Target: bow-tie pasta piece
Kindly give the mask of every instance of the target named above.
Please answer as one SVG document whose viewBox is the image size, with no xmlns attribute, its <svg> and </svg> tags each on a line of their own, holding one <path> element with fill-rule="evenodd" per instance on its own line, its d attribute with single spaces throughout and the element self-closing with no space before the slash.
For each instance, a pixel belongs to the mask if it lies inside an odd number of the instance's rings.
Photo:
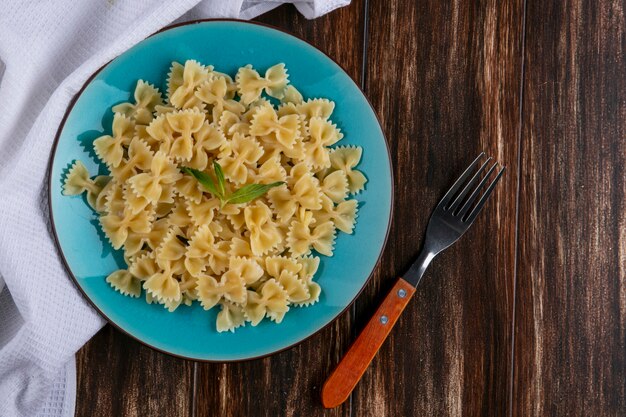
<svg viewBox="0 0 626 417">
<path fill-rule="evenodd" d="M 159 219 L 154 222 L 148 233 L 137 233 L 131 230 L 128 235 L 124 244 L 125 254 L 128 255 L 134 255 L 140 252 L 146 244 L 151 250 L 156 250 L 161 244 L 165 238 L 168 231 L 169 224 L 167 219 Z"/>
<path fill-rule="evenodd" d="M 187 208 L 188 202 L 185 198 L 177 197 L 174 202 L 173 206 L 171 210 L 166 216 L 167 220 L 170 225 L 174 225 L 180 228 L 185 228 L 192 225 L 193 221 L 189 213 Z"/>
<path fill-rule="evenodd" d="M 250 321 L 252 326 L 257 326 L 267 313 L 270 317 L 274 316 L 276 322 L 280 322 L 284 314 L 289 310 L 288 302 L 288 295 L 284 288 L 273 278 L 268 280 L 255 291 L 248 291 L 247 302 L 244 308 L 244 313 L 248 321 Z"/>
<path fill-rule="evenodd" d="M 113 112 L 120 113 L 134 120 L 136 124 L 145 125 L 148 125 L 153 118 L 153 113 L 155 110 L 155 106 L 163 104 L 161 94 L 157 88 L 150 84 L 140 79 L 137 83 L 134 94 L 135 103 L 121 103 L 112 107 Z"/>
<path fill-rule="evenodd" d="M 153 149 L 156 149 L 167 154 L 169 153 L 174 139 L 174 131 L 167 119 L 167 112 L 158 116 L 154 119 L 151 122 L 146 128 L 146 132 L 150 137 L 153 144 Z"/>
<path fill-rule="evenodd" d="M 321 99 L 318 98 L 314 99 L 310 99 L 305 102 L 295 105 L 298 112 L 306 117 L 306 119 L 310 119 L 316 117 L 321 118 L 325 120 L 329 119 L 333 112 L 335 107 L 335 103 L 326 99 Z"/>
<path fill-rule="evenodd" d="M 334 144 L 343 138 L 343 135 L 335 125 L 319 117 L 313 117 L 309 122 L 309 129 L 310 139 L 304 145 L 305 160 L 307 164 L 318 170 L 331 167 L 329 152 L 327 147 Z"/>
<path fill-rule="evenodd" d="M 297 302 L 293 302 L 292 304 L 297 307 L 306 307 L 315 304 L 319 299 L 321 292 L 321 288 L 319 284 L 313 281 L 313 279 L 319 267 L 320 261 L 320 257 L 306 256 L 305 257 L 297 258 L 296 261 L 301 267 L 298 275 L 301 280 L 306 283 L 307 289 L 309 293 L 309 297 L 303 301 Z"/>
<path fill-rule="evenodd" d="M 165 114 L 166 118 L 169 125 L 175 133 L 176 136 L 172 143 L 169 153 L 170 156 L 178 160 L 187 161 L 191 159 L 193 155 L 193 141 L 192 134 L 200 130 L 204 122 L 205 118 L 204 113 L 197 109 L 189 109 Z"/>
<path fill-rule="evenodd" d="M 250 122 L 243 119 L 243 115 L 240 116 L 228 110 L 224 110 L 217 121 L 215 122 L 219 128 L 228 139 L 232 139 L 236 133 L 243 136 L 250 136 Z"/>
<path fill-rule="evenodd" d="M 227 98 L 228 92 L 228 82 L 226 78 L 222 76 L 213 76 L 199 86 L 195 93 L 196 97 L 209 106 L 212 121 L 220 120 L 219 119 L 224 110 L 226 110 L 238 115 L 242 114 L 246 109 L 243 104 L 231 98 Z"/>
<path fill-rule="evenodd" d="M 149 172 L 140 173 L 130 178 L 128 181 L 136 195 L 143 197 L 152 203 L 157 203 L 162 195 L 164 190 L 164 185 L 170 184 L 174 183 L 180 179 L 182 175 L 174 163 L 163 153 L 159 151 L 155 155 L 151 162 L 151 167 Z"/>
<path fill-rule="evenodd" d="M 253 177 L 254 182 L 260 184 L 270 184 L 276 182 L 285 182 L 287 178 L 287 173 L 280 160 L 278 156 L 275 156 L 270 158 L 261 165 L 255 173 Z"/>
<path fill-rule="evenodd" d="M 160 144 L 158 141 L 149 134 L 147 129 L 154 119 L 152 119 L 149 124 L 145 125 L 135 125 L 134 134 L 133 139 L 139 139 L 145 142 L 153 153 L 159 150 Z"/>
<path fill-rule="evenodd" d="M 288 83 L 288 76 L 287 71 L 283 63 L 279 63 L 271 67 L 266 70 L 265 75 L 266 85 L 264 90 L 267 95 L 274 98 L 281 99 L 284 95 L 284 91 Z"/>
<path fill-rule="evenodd" d="M 263 149 L 255 139 L 238 134 L 235 134 L 230 145 L 230 154 L 223 157 L 218 161 L 222 168 L 227 179 L 232 181 L 237 184 L 242 184 L 246 182 L 251 167 L 255 167 L 258 160 L 263 154 Z"/>
<path fill-rule="evenodd" d="M 183 78 L 184 66 L 180 63 L 173 61 L 169 72 L 167 76 L 167 98 L 169 103 L 171 104 L 171 100 L 170 98 L 174 93 L 183 83 Z"/>
<path fill-rule="evenodd" d="M 307 255 L 314 249 L 321 254 L 332 257 L 336 233 L 334 224 L 329 220 L 318 225 L 313 216 L 313 213 L 300 207 L 300 212 L 296 219 L 291 222 L 287 236 L 287 244 L 292 255 L 296 257 Z"/>
<path fill-rule="evenodd" d="M 315 282 L 311 281 L 306 284 L 309 295 L 308 297 L 302 301 L 298 302 L 293 302 L 293 305 L 297 307 L 307 307 L 312 305 L 318 302 L 321 292 L 321 288 L 319 284 Z"/>
<path fill-rule="evenodd" d="M 305 115 L 300 114 L 297 109 L 296 105 L 293 103 L 283 103 L 278 107 L 277 112 L 278 117 L 282 117 L 290 115 L 297 115 L 300 120 L 299 122 L 300 130 L 299 137 L 301 141 L 308 140 L 309 136 L 309 123 Z M 293 158 L 296 156 L 291 156 L 289 157 Z"/>
<path fill-rule="evenodd" d="M 263 157 L 259 161 L 259 163 L 263 163 L 268 159 L 275 157 L 280 157 L 284 166 L 289 166 L 289 160 L 293 163 L 301 162 L 305 160 L 304 144 L 302 137 L 298 136 L 293 144 L 293 148 L 286 148 L 280 143 L 268 137 L 259 137 L 259 139 L 265 152 Z"/>
<path fill-rule="evenodd" d="M 236 83 L 230 75 L 217 71 L 213 70 L 211 74 L 215 77 L 219 77 L 224 78 L 227 87 L 227 91 L 225 95 L 225 99 L 235 99 L 237 90 L 237 86 Z"/>
<path fill-rule="evenodd" d="M 151 230 L 152 220 L 152 213 L 146 210 L 134 214 L 127 206 L 122 214 L 110 213 L 100 217 L 100 223 L 105 234 L 108 238 L 115 249 L 120 249 L 125 242 L 128 236 L 130 231 L 137 233 L 147 233 Z"/>
<path fill-rule="evenodd" d="M 192 221 L 195 226 L 200 227 L 207 224 L 211 225 L 216 212 L 220 206 L 219 200 L 215 198 L 209 197 L 205 193 L 197 204 L 196 202 L 188 201 L 186 205 L 187 212 Z"/>
<path fill-rule="evenodd" d="M 87 200 L 89 204 L 95 211 L 101 211 L 97 209 L 102 206 L 97 203 L 98 198 L 111 178 L 107 176 L 98 176 L 93 179 L 89 178 L 89 172 L 82 162 L 77 160 L 69 169 L 63 186 L 63 195 L 77 195 L 87 192 Z"/>
<path fill-rule="evenodd" d="M 333 222 L 336 228 L 345 233 L 352 234 L 358 213 L 358 201 L 353 199 L 344 201 L 335 206 L 330 198 L 323 196 L 322 199 L 322 209 L 318 211 L 314 212 L 314 217 L 317 223 L 320 224 L 329 221 Z"/>
<path fill-rule="evenodd" d="M 362 149 L 353 145 L 330 148 L 344 137 L 331 118 L 336 104 L 325 98 L 305 99 L 297 89 L 289 84 L 284 63 L 269 67 L 262 76 L 249 65 L 239 69 L 235 78 L 190 59 L 183 64 L 173 62 L 167 78 L 166 104 L 157 88 L 142 80 L 138 81 L 131 99 L 115 106 L 111 135 L 105 135 L 93 141 L 96 154 L 110 172 L 110 176 L 90 177 L 86 168 L 79 160 L 72 165 L 64 178 L 63 193 L 69 195 L 86 193 L 87 201 L 98 213 L 102 230 L 114 248 L 122 250 L 128 268 L 113 271 L 105 280 L 122 295 L 139 297 L 144 289 L 146 303 L 158 303 L 171 312 L 197 301 L 206 310 L 219 305 L 216 323 L 217 332 L 232 332 L 249 321 L 254 327 L 265 318 L 280 324 L 292 306 L 307 307 L 319 301 L 322 288 L 314 279 L 320 264 L 320 257 L 310 255 L 312 251 L 332 257 L 337 230 L 349 234 L 353 233 L 358 211 L 358 201 L 347 197 L 362 190 L 367 180 L 356 168 L 361 158 Z M 214 195 L 193 176 L 181 174 L 182 167 L 197 169 L 218 181 L 214 161 L 219 164 L 224 174 L 222 191 Z M 228 196 L 247 185 L 256 190 L 280 182 L 249 201 L 228 200 Z"/>
<path fill-rule="evenodd" d="M 204 191 L 200 183 L 194 178 L 190 176 L 183 176 L 175 183 L 175 187 L 177 194 L 183 197 L 192 203 L 200 203 L 204 194 Z"/>
<path fill-rule="evenodd" d="M 186 243 L 184 241 L 181 237 L 185 238 L 182 230 L 176 226 L 171 226 L 168 230 L 165 236 L 155 251 L 157 262 L 171 263 L 169 265 L 180 265 L 186 253 L 187 249 Z"/>
<path fill-rule="evenodd" d="M 219 226 L 214 230 L 217 230 L 216 235 L 221 240 L 229 242 L 236 238 L 242 238 L 245 231 L 243 228 L 238 230 L 233 227 L 232 220 L 228 219 L 233 216 L 227 216 L 221 212 L 215 219 L 212 226 Z"/>
<path fill-rule="evenodd" d="M 258 108 L 252 119 L 250 130 L 250 134 L 258 137 L 262 137 L 264 141 L 276 142 L 284 149 L 292 150 L 300 134 L 300 120 L 299 116 L 295 114 L 283 116 L 279 118 L 276 112 L 270 104 Z"/>
<path fill-rule="evenodd" d="M 232 226 L 233 230 L 240 230 L 244 227 L 245 223 L 245 219 L 244 212 L 243 208 L 238 205 L 232 205 L 232 204 L 222 208 L 221 213 L 226 216 L 226 217 Z"/>
<path fill-rule="evenodd" d="M 181 290 L 181 296 L 177 299 L 160 299 L 152 296 L 150 292 L 146 290 L 146 300 L 150 305 L 152 302 L 156 302 L 160 304 L 170 312 L 170 313 L 176 311 L 178 307 L 182 304 L 187 305 L 191 305 L 194 299 L 192 295 L 188 292 L 183 290 L 183 288 L 186 284 L 186 280 L 185 275 L 180 275 L 175 277 Z"/>
<path fill-rule="evenodd" d="M 282 239 L 282 233 L 272 219 L 272 213 L 269 207 L 262 202 L 257 202 L 255 205 L 246 207 L 244 210 L 245 222 L 246 226 L 250 233 L 251 248 L 254 255 L 259 256 L 263 255 L 278 245 Z"/>
<path fill-rule="evenodd" d="M 219 303 L 221 305 L 221 309 L 217 316 L 216 323 L 216 328 L 219 333 L 228 331 L 233 332 L 238 328 L 245 324 L 245 317 L 243 309 L 241 306 L 227 301 L 223 301 Z"/>
<path fill-rule="evenodd" d="M 225 272 L 223 276 L 229 275 L 238 276 L 244 282 L 246 286 L 253 284 L 263 276 L 264 272 L 260 265 L 256 262 L 254 260 L 241 257 L 230 258 L 229 269 Z"/>
<path fill-rule="evenodd" d="M 353 199 L 339 203 L 331 213 L 331 219 L 337 228 L 343 232 L 348 234 L 352 234 L 358 215 L 358 201 Z"/>
<path fill-rule="evenodd" d="M 316 256 L 303 256 L 305 257 L 296 258 L 296 262 L 302 266 L 298 273 L 301 279 L 305 280 L 307 282 L 311 282 L 317 272 L 319 268 L 320 262 L 320 258 Z"/>
<path fill-rule="evenodd" d="M 299 274 L 303 266 L 295 259 L 290 258 L 285 256 L 270 256 L 265 258 L 265 270 L 271 277 L 278 278 L 284 270 L 293 274 Z"/>
<path fill-rule="evenodd" d="M 314 142 L 319 145 L 327 147 L 333 145 L 343 138 L 343 135 L 336 125 L 321 117 L 312 117 L 308 122 L 310 138 L 310 142 Z"/>
<path fill-rule="evenodd" d="M 247 293 L 245 283 L 241 277 L 235 273 L 231 274 L 225 273 L 218 279 L 208 275 L 202 275 L 198 277 L 197 292 L 198 298 L 203 308 L 207 310 L 213 307 L 222 300 L 227 300 L 234 303 L 243 304 L 247 301 Z"/>
<path fill-rule="evenodd" d="M 306 301 L 310 298 L 310 295 L 307 283 L 299 279 L 297 275 L 283 270 L 277 280 L 283 288 L 284 288 L 288 295 L 288 301 L 294 303 L 298 303 Z"/>
<path fill-rule="evenodd" d="M 112 135 L 104 135 L 94 140 L 93 144 L 96 155 L 107 165 L 111 167 L 117 167 L 121 162 L 124 155 L 124 146 L 128 146 L 134 135 L 134 124 L 131 119 L 119 113 L 115 113 L 112 126 Z"/>
<path fill-rule="evenodd" d="M 213 233 L 209 225 L 206 224 L 198 228 L 189 242 L 185 255 L 185 267 L 188 272 L 196 277 L 204 274 L 208 266 L 215 275 L 220 274 L 228 267 L 228 252 L 230 248 L 230 243 L 226 241 L 221 241 L 217 242 Z"/>
<path fill-rule="evenodd" d="M 204 107 L 201 100 L 195 96 L 195 89 L 209 78 L 209 72 L 212 71 L 212 67 L 205 67 L 193 60 L 186 60 L 184 67 L 178 63 L 173 62 L 168 80 L 168 98 L 170 103 L 178 109 L 187 109 L 195 107 L 200 109 Z"/>
<path fill-rule="evenodd" d="M 321 190 L 319 181 L 309 170 L 309 166 L 304 163 L 299 163 L 292 168 L 288 180 L 289 187 L 291 191 L 292 198 L 303 208 L 311 210 L 319 210 L 321 207 L 321 200 L 320 202 Z"/>
<path fill-rule="evenodd" d="M 250 243 L 249 238 L 243 236 L 241 237 L 235 237 L 237 236 L 231 238 L 231 244 L 229 252 L 229 256 L 232 257 L 245 258 L 254 261 L 260 265 L 264 265 L 264 258 L 260 256 L 256 256 L 252 251 Z M 263 279 L 262 276 L 257 282 L 257 283 Z"/>
<path fill-rule="evenodd" d="M 180 284 L 176 277 L 184 273 L 184 269 L 183 258 L 186 250 L 186 246 L 180 238 L 183 233 L 177 226 L 172 226 L 167 233 L 160 245 L 155 251 L 155 258 L 160 271 L 151 276 L 144 282 L 143 287 L 145 290 L 151 293 L 153 297 L 161 303 L 171 303 L 165 306 L 170 309 L 177 307 L 170 302 L 180 302 L 182 295 Z"/>
<path fill-rule="evenodd" d="M 272 257 L 267 257 L 265 261 L 266 269 L 267 273 L 278 281 L 280 285 L 284 288 L 288 295 L 289 302 L 303 302 L 310 298 L 307 281 L 300 279 L 299 273 L 302 267 L 296 260 L 281 256 L 274 256 Z"/>
<path fill-rule="evenodd" d="M 205 121 L 198 131 L 193 134 L 194 141 L 192 153 L 192 157 L 186 165 L 189 167 L 199 170 L 204 170 L 208 167 L 209 158 L 225 144 L 226 139 L 222 131 L 216 126 Z"/>
<path fill-rule="evenodd" d="M 178 301 L 181 299 L 182 295 L 179 282 L 174 276 L 171 263 L 165 261 L 161 270 L 143 282 L 143 288 L 155 299 L 161 303 L 174 301 Z"/>
<path fill-rule="evenodd" d="M 250 65 L 240 68 L 236 76 L 236 81 L 238 90 L 242 103 L 248 105 L 258 100 L 263 92 L 272 97 L 280 99 L 284 96 L 284 91 L 288 81 L 288 76 L 284 64 L 278 64 L 271 67 L 265 72 L 265 76 L 261 77 L 259 73 Z"/>
<path fill-rule="evenodd" d="M 128 271 L 134 276 L 138 278 L 139 280 L 144 281 L 148 279 L 155 274 L 159 272 L 160 268 L 156 261 L 156 257 L 154 252 L 146 252 L 140 256 L 136 257 L 133 262 L 129 266 Z"/>
<path fill-rule="evenodd" d="M 286 184 L 272 189 L 268 192 L 268 198 L 273 211 L 276 213 L 278 219 L 281 223 L 286 224 L 290 221 L 298 208 L 298 204 L 292 195 Z"/>
<path fill-rule="evenodd" d="M 191 280 L 187 274 L 184 274 L 179 276 L 175 277 L 181 291 L 181 296 L 177 299 L 156 299 L 157 302 L 161 304 L 170 312 L 176 311 L 179 306 L 183 304 L 190 306 L 195 299 L 195 289 L 196 281 L 192 276 Z M 193 290 L 189 291 L 191 287 Z M 148 291 L 146 295 L 150 294 Z"/>
<path fill-rule="evenodd" d="M 135 136 L 131 141 L 127 151 L 128 157 L 122 159 L 121 163 L 116 167 L 110 167 L 111 175 L 121 182 L 124 182 L 131 177 L 141 171 L 149 170 L 153 157 L 153 153 L 149 145 L 143 140 Z"/>
<path fill-rule="evenodd" d="M 131 213 L 136 214 L 142 211 L 147 210 L 151 210 L 153 206 L 151 204 L 145 197 L 137 195 L 131 188 L 129 185 L 125 184 L 123 187 L 123 193 L 124 203 L 127 209 L 131 210 Z"/>
<path fill-rule="evenodd" d="M 361 171 L 354 169 L 357 166 L 361 159 L 362 153 L 362 148 L 354 146 L 341 146 L 332 150 L 330 154 L 330 160 L 332 168 L 336 170 L 342 170 L 346 175 L 348 180 L 349 190 L 350 194 L 356 194 L 363 189 L 367 180 Z"/>
<path fill-rule="evenodd" d="M 127 270 L 117 270 L 107 276 L 106 281 L 108 283 L 116 290 L 122 294 L 133 297 L 139 297 L 141 294 L 141 284 L 140 280 L 136 278 Z"/>
<path fill-rule="evenodd" d="M 326 176 L 323 180 L 321 186 L 322 191 L 324 195 L 331 199 L 332 202 L 338 203 L 346 199 L 348 194 L 349 189 L 348 180 L 346 175 L 344 171 L 338 170 Z"/>
</svg>

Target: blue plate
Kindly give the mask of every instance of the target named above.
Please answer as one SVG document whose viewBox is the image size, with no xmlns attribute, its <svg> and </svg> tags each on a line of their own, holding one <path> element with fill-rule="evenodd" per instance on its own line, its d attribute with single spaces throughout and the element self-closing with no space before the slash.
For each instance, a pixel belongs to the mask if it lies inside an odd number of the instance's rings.
<svg viewBox="0 0 626 417">
<path fill-rule="evenodd" d="M 143 41 L 109 63 L 89 80 L 71 106 L 58 132 L 50 173 L 50 209 L 58 245 L 70 273 L 79 288 L 101 314 L 117 327 L 147 345 L 170 354 L 195 360 L 218 361 L 237 361 L 268 355 L 297 344 L 326 326 L 351 304 L 366 283 L 383 249 L 389 227 L 392 203 L 392 177 L 388 147 L 375 114 L 358 86 L 334 61 L 308 43 L 278 30 L 249 22 L 216 20 L 196 22 L 167 29 Z M 92 150 L 92 140 L 110 131 L 112 117 L 111 106 L 129 99 L 138 79 L 144 79 L 165 90 L 165 80 L 172 61 L 184 62 L 189 59 L 216 66 L 216 70 L 234 75 L 239 67 L 249 63 L 262 70 L 283 61 L 288 69 L 290 82 L 300 90 L 305 98 L 324 97 L 334 101 L 337 106 L 332 118 L 346 136 L 340 143 L 363 146 L 363 157 L 359 167 L 368 178 L 366 189 L 358 195 L 359 215 L 353 236 L 339 232 L 334 257 L 321 257 L 321 266 L 316 278 L 322 288 L 320 302 L 308 308 L 292 308 L 279 325 L 265 319 L 257 328 L 248 325 L 231 333 L 217 333 L 215 328 L 216 310 L 204 311 L 197 302 L 191 307 L 181 306 L 172 314 L 159 305 L 148 305 L 142 297 L 137 299 L 122 296 L 105 282 L 105 277 L 113 270 L 126 267 L 121 253 L 113 250 L 102 234 L 95 214 L 81 197 L 69 197 L 61 195 L 63 178 L 71 162 L 78 159 L 84 162 L 92 175 L 108 173 L 98 162 Z"/>
</svg>

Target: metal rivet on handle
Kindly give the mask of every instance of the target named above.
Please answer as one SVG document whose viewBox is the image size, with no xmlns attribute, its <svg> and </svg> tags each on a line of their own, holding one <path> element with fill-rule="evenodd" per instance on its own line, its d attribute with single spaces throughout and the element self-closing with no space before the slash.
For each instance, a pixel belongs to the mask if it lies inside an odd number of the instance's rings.
<svg viewBox="0 0 626 417">
<path fill-rule="evenodd" d="M 403 289 L 399 289 L 397 293 L 397 294 L 400 298 L 404 298 L 407 294 L 405 290 Z"/>
<path fill-rule="evenodd" d="M 388 323 L 388 317 L 386 315 L 382 315 L 380 318 L 380 322 L 384 325 Z"/>
</svg>

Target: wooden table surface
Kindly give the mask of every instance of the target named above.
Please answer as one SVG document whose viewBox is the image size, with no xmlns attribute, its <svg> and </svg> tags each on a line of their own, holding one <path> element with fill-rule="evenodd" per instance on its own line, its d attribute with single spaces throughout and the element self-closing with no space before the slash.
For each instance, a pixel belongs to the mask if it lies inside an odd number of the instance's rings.
<svg viewBox="0 0 626 417">
<path fill-rule="evenodd" d="M 304 20 L 292 6 L 283 6 L 257 19 L 301 36 L 337 60 L 362 87 L 380 118 L 391 148 L 396 183 L 394 217 L 388 244 L 369 284 L 352 308 L 327 329 L 293 349 L 265 359 L 236 364 L 208 364 L 189 362 L 158 353 L 106 326 L 79 352 L 76 416 L 252 417 L 315 416 L 625 416 L 626 412 L 626 53 L 624 1 L 456 0 L 354 0 L 350 6 L 313 21 Z M 435 259 L 410 305 L 351 397 L 339 408 L 324 411 L 319 400 L 321 385 L 396 278 L 416 257 L 431 209 L 460 172 L 482 149 L 506 165 L 507 172 L 485 212 L 460 242 Z"/>
</svg>

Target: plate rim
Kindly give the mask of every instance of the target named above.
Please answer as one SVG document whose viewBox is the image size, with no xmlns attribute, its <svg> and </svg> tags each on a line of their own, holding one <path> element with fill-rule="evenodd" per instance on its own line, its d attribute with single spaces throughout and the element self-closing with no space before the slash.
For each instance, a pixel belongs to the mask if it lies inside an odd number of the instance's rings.
<svg viewBox="0 0 626 417">
<path fill-rule="evenodd" d="M 58 237 L 52 204 L 52 170 L 61 134 L 69 116 L 78 100 L 88 85 L 94 80 L 96 76 L 114 60 L 122 54 L 128 51 L 127 49 L 101 66 L 92 74 L 88 78 L 71 99 L 57 130 L 51 148 L 47 171 L 48 182 L 47 180 L 48 191 L 47 195 L 48 209 L 52 233 L 56 249 L 72 282 L 89 304 L 103 319 L 117 330 L 143 345 L 158 352 L 174 357 L 186 360 L 204 363 L 233 363 L 246 362 L 264 358 L 289 350 L 312 338 L 331 325 L 351 307 L 362 293 L 367 285 L 371 280 L 376 268 L 380 263 L 388 241 L 394 212 L 394 205 L 395 187 L 393 165 L 390 146 L 382 126 L 380 118 L 369 99 L 363 90 L 349 74 L 343 66 L 325 52 L 303 38 L 284 29 L 265 23 L 232 18 L 211 18 L 207 19 L 199 19 L 172 24 L 164 27 L 136 43 L 131 48 L 160 33 L 184 26 L 188 26 L 202 23 L 227 22 L 258 26 L 277 31 L 284 35 L 292 37 L 304 42 L 321 53 L 343 71 L 362 95 L 375 117 L 380 130 L 386 147 L 390 177 L 390 208 L 384 240 L 374 266 L 361 287 L 349 303 L 333 318 L 327 323 L 309 335 L 287 346 L 259 355 L 238 359 L 213 360 L 188 356 L 168 351 L 153 345 L 124 329 L 105 314 L 85 292 L 75 276 L 66 258 Z"/>
</svg>

